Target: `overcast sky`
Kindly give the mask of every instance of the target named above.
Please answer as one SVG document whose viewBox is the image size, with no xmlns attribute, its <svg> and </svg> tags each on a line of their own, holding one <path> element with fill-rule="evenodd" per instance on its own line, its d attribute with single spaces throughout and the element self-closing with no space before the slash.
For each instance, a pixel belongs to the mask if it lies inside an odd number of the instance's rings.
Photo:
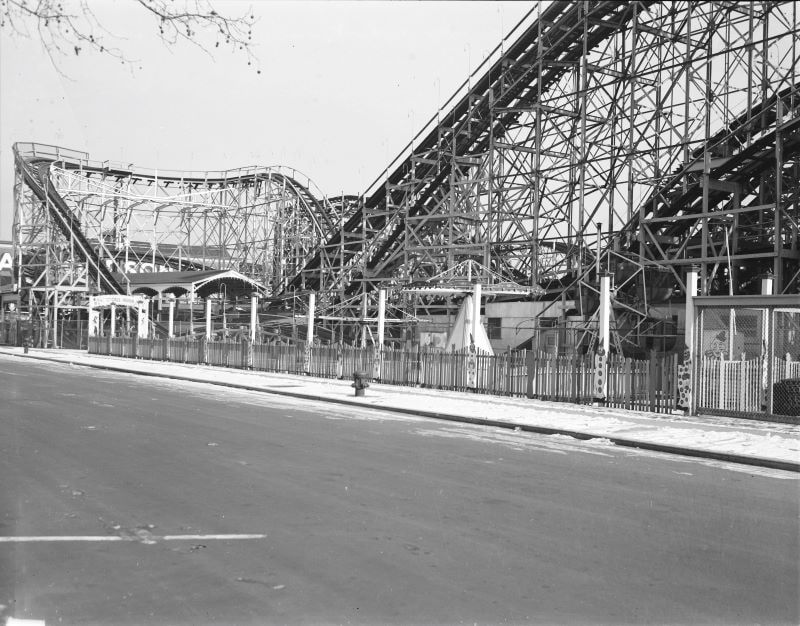
<svg viewBox="0 0 800 626">
<path fill-rule="evenodd" d="M 59 60 L 60 75 L 36 38 L 24 39 L 0 30 L 0 239 L 11 239 L 13 166 L 11 146 L 15 141 L 32 141 L 88 151 L 91 158 L 175 170 L 218 170 L 250 165 L 288 165 L 305 173 L 327 195 L 362 192 L 437 109 L 533 4 L 498 2 L 241 2 L 230 0 L 216 2 L 218 10 L 239 15 L 251 6 L 258 20 L 254 34 L 261 75 L 242 56 L 220 48 L 213 58 L 185 42 L 169 48 L 160 41 L 153 19 L 133 2 L 88 0 L 99 18 L 138 63 L 134 72 L 107 56 L 85 52 Z"/>
</svg>

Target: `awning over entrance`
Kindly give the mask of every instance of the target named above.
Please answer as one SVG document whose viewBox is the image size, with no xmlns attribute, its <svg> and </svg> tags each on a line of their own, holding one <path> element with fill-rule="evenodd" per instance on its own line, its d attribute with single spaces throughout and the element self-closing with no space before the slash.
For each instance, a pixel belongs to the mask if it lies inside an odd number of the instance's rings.
<svg viewBox="0 0 800 626">
<path fill-rule="evenodd" d="M 261 284 L 234 270 L 205 270 L 199 271 L 141 273 L 130 273 L 126 275 L 130 285 L 131 293 L 153 296 L 160 294 L 172 294 L 176 296 L 193 293 L 197 296 L 205 298 L 215 294 L 224 292 L 227 299 L 235 296 L 255 292 L 263 293 L 265 289 Z M 125 280 L 122 274 L 117 274 L 118 280 L 124 286 Z"/>
</svg>

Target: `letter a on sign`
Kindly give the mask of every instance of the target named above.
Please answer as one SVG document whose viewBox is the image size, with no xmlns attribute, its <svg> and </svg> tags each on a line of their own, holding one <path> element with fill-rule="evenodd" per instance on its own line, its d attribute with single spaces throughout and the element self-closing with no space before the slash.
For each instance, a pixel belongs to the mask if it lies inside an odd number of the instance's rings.
<svg viewBox="0 0 800 626">
<path fill-rule="evenodd" d="M 12 270 L 12 255 L 8 252 L 0 254 L 0 272 L 7 270 Z"/>
</svg>

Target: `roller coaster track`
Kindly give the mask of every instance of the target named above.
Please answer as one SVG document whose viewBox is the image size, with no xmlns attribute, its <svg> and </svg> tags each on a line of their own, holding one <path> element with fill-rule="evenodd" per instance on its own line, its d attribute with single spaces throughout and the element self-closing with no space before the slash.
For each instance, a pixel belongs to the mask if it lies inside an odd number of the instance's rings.
<svg viewBox="0 0 800 626">
<path fill-rule="evenodd" d="M 716 180 L 733 183 L 743 184 L 765 170 L 774 169 L 775 164 L 768 158 L 775 145 L 777 132 L 782 134 L 783 157 L 790 159 L 800 152 L 800 116 L 781 121 L 780 129 L 776 128 L 777 121 L 776 104 L 792 95 L 797 96 L 800 92 L 800 84 L 783 90 L 739 117 L 734 123 L 714 135 L 703 149 L 696 152 L 693 159 L 680 168 L 665 185 L 658 189 L 643 204 L 646 211 L 645 218 L 666 218 L 676 216 L 680 213 L 691 214 L 700 212 L 703 208 L 697 205 L 702 198 L 702 187 L 697 183 L 684 190 L 681 185 L 692 172 L 702 171 L 704 154 L 719 146 L 734 147 L 733 154 L 710 166 L 708 174 Z M 664 233 L 673 236 L 683 235 L 686 228 L 686 222 L 667 223 Z M 631 220 L 622 231 L 632 232 L 640 227 L 640 220 Z M 712 190 L 711 194 L 721 198 L 731 193 L 724 190 Z M 745 138 L 746 134 L 756 136 L 757 140 L 748 145 Z"/>
<path fill-rule="evenodd" d="M 540 18 L 528 28 L 453 107 L 418 145 L 417 154 L 436 151 L 441 135 L 450 131 L 456 137 L 454 154 L 466 155 L 484 150 L 488 141 L 492 107 L 510 109 L 495 126 L 495 132 L 502 136 L 504 126 L 510 124 L 520 113 L 512 109 L 533 105 L 539 94 L 545 92 L 584 51 L 583 30 L 578 27 L 581 11 L 587 11 L 592 25 L 585 44 L 590 49 L 625 25 L 634 14 L 634 6 L 626 2 L 552 2 L 543 12 Z M 366 199 L 363 210 L 355 212 L 345 223 L 343 231 L 349 233 L 367 232 L 370 241 L 365 266 L 371 270 L 397 253 L 401 249 L 405 224 L 402 212 L 387 208 L 387 193 L 380 187 Z M 387 187 L 414 187 L 420 198 L 410 212 L 411 216 L 423 213 L 434 191 L 446 182 L 450 171 L 447 164 L 418 160 L 408 157 L 397 166 L 387 179 Z M 341 245 L 344 249 L 343 261 L 331 268 L 333 274 L 361 276 L 358 266 L 364 253 L 358 246 L 342 239 L 341 233 L 335 232 L 323 247 L 334 249 Z M 321 250 L 307 263 L 305 270 L 291 281 L 290 287 L 299 287 L 303 281 L 302 273 L 312 277 L 323 261 Z M 544 47 L 548 65 L 539 82 L 535 73 L 540 44 Z M 306 288 L 318 289 L 322 286 L 318 278 L 305 278 Z M 348 294 L 358 289 L 357 279 L 347 286 Z M 638 9 L 646 8 L 651 2 L 638 2 Z"/>
<path fill-rule="evenodd" d="M 51 215 L 62 233 L 69 240 L 74 241 L 78 256 L 89 265 L 98 277 L 100 290 L 112 294 L 121 295 L 126 293 L 126 289 L 122 287 L 113 274 L 101 260 L 97 252 L 92 246 L 82 232 L 79 221 L 64 200 L 50 183 L 50 168 L 53 160 L 39 157 L 25 158 L 15 150 L 15 158 L 18 168 L 23 174 L 25 182 L 29 188 L 43 204 L 47 206 Z"/>
<path fill-rule="evenodd" d="M 174 250 L 190 250 L 181 267 L 206 270 L 206 244 L 212 251 L 208 267 L 242 261 L 278 302 L 304 289 L 318 292 L 317 306 L 348 309 L 339 319 L 364 319 L 368 292 L 441 276 L 466 259 L 481 258 L 489 280 L 546 289 L 545 299 L 577 300 L 595 288 L 597 269 L 615 270 L 612 258 L 671 273 L 670 294 L 681 288 L 681 268 L 699 261 L 714 275 L 722 255 L 754 257 L 748 272 L 767 262 L 800 276 L 796 236 L 800 188 L 800 97 L 797 60 L 800 20 L 789 2 L 558 1 L 528 14 L 362 195 L 325 199 L 296 173 L 280 168 L 252 168 L 204 174 L 155 172 L 92 162 L 82 153 L 65 155 L 20 144 L 15 153 L 19 175 L 105 292 L 125 293 L 124 278 L 105 267 L 109 257 L 118 256 L 124 228 L 118 228 L 116 207 L 108 200 L 125 181 L 145 181 L 120 204 L 120 214 L 132 205 L 150 202 L 170 184 L 188 198 L 183 206 L 198 207 L 203 219 L 220 220 L 227 210 L 251 212 L 224 236 L 202 226 L 177 242 L 161 234 L 183 226 L 177 209 L 148 225 L 152 238 L 138 235 L 125 244 L 127 252 L 170 266 Z M 279 196 L 254 189 L 267 178 L 286 189 L 292 201 L 281 215 L 286 229 L 255 226 L 250 218 Z M 620 306 L 637 307 L 633 285 L 619 291 Z M 98 217 L 88 226 L 80 205 L 92 197 Z M 742 248 L 732 252 L 727 243 L 735 224 Z M 293 249 L 284 256 L 266 245 L 273 241 Z M 484 187 L 461 191 L 476 181 L 491 181 Z M 647 303 L 633 314 L 648 316 Z"/>
<path fill-rule="evenodd" d="M 318 232 L 332 232 L 339 221 L 329 202 L 319 199 L 308 186 L 300 182 L 295 170 L 276 166 L 198 174 L 145 171 L 89 161 L 87 154 L 36 144 L 15 144 L 14 149 L 16 167 L 26 186 L 40 203 L 47 208 L 48 214 L 64 237 L 74 248 L 74 254 L 91 269 L 91 276 L 97 276 L 99 291 L 114 294 L 125 294 L 128 290 L 124 271 L 114 272 L 103 262 L 120 252 L 111 244 L 107 245 L 99 234 L 88 235 L 69 203 L 59 192 L 57 183 L 53 180 L 54 172 L 71 172 L 82 179 L 99 178 L 106 180 L 134 180 L 146 185 L 167 187 L 175 185 L 185 189 L 213 189 L 242 188 L 267 180 L 277 188 L 285 188 L 288 196 L 299 198 L 308 212 L 308 218 Z M 203 269 L 187 259 L 182 268 Z M 151 258 L 167 262 L 163 254 L 154 252 Z M 104 190 L 113 196 L 113 191 Z"/>
<path fill-rule="evenodd" d="M 427 233 L 434 233 L 448 208 L 439 203 L 452 187 L 455 164 L 492 150 L 492 142 L 502 138 L 524 113 L 536 109 L 544 95 L 553 89 L 568 70 L 588 63 L 586 55 L 620 33 L 640 29 L 657 41 L 677 42 L 690 39 L 681 30 L 666 32 L 635 18 L 654 6 L 666 18 L 660 23 L 674 26 L 680 9 L 665 2 L 552 2 L 472 84 L 468 90 L 423 134 L 411 153 L 396 159 L 384 178 L 380 178 L 369 188 L 361 207 L 351 214 L 340 231 L 335 231 L 288 285 L 341 294 L 345 298 L 375 289 L 381 280 L 397 276 L 396 269 L 403 265 L 409 222 L 431 216 Z M 724 216 L 724 202 L 735 186 L 742 198 L 759 187 L 756 178 L 775 171 L 774 152 L 780 149 L 785 163 L 797 158 L 800 117 L 798 85 L 784 82 L 779 92 L 770 94 L 766 76 L 761 76 L 764 101 L 755 103 L 697 144 L 671 175 L 662 177 L 636 205 L 631 201 L 626 221 L 613 232 L 629 244 L 640 239 L 640 260 L 653 265 L 666 261 L 680 285 L 681 279 L 673 264 L 691 264 L 691 255 L 666 260 L 658 238 L 682 239 L 685 247 L 704 205 Z M 575 235 L 547 242 L 550 251 L 577 260 L 579 272 L 539 281 L 540 285 L 560 291 L 594 269 L 595 250 L 579 243 L 589 229 L 574 227 Z M 695 51 L 686 54 L 686 66 L 696 58 L 710 65 L 711 33 L 715 26 L 711 16 L 706 40 L 701 29 L 693 32 Z M 768 20 L 769 12 L 790 4 L 773 3 L 749 7 L 751 18 Z M 737 11 L 735 4 L 697 3 L 709 6 L 708 14 Z M 510 266 L 504 274 L 510 279 L 522 282 L 532 279 Z M 701 182 L 704 174 L 720 186 L 704 193 Z M 603 255 L 610 256 L 613 248 L 610 234 L 605 241 Z M 501 255 L 507 244 L 497 239 L 492 248 Z M 606 72 L 623 84 L 626 77 L 611 70 Z M 545 241 L 529 239 L 528 244 L 542 245 Z M 716 106 L 711 92 L 707 107 Z M 786 26 L 796 34 L 797 22 Z M 593 214 L 585 213 L 585 221 L 593 220 Z M 767 37 L 761 44 L 772 45 Z"/>
</svg>

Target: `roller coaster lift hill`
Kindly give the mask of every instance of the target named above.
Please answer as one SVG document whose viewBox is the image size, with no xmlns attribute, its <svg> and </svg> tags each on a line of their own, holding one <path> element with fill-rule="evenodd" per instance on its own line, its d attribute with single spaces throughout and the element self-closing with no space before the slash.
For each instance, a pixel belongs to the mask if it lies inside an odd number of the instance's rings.
<svg viewBox="0 0 800 626">
<path fill-rule="evenodd" d="M 531 342 L 544 320 L 573 324 L 575 351 L 594 350 L 599 343 L 600 278 L 611 276 L 611 351 L 627 355 L 679 349 L 688 270 L 698 269 L 700 296 L 759 294 L 766 275 L 776 294 L 800 294 L 800 22 L 796 2 L 560 1 L 534 5 L 531 10 L 363 193 L 328 198 L 304 175 L 284 167 L 253 167 L 217 172 L 165 172 L 90 160 L 87 153 L 39 144 L 15 144 L 14 281 L 18 290 L 20 319 L 41 319 L 49 329 L 68 311 L 85 318 L 90 295 L 172 295 L 192 307 L 195 297 L 216 298 L 217 313 L 244 311 L 254 288 L 260 294 L 259 323 L 262 339 L 292 340 L 311 293 L 316 294 L 317 336 L 330 341 L 365 342 L 378 315 L 379 293 L 386 294 L 386 344 L 398 346 L 414 340 L 419 323 L 455 315 L 463 296 L 480 283 L 484 303 L 529 302 L 532 320 L 511 348 Z M 138 275 L 150 269 L 168 273 L 235 271 L 199 295 L 190 287 L 144 288 Z M 151 303 L 152 332 L 164 332 Z"/>
</svg>

